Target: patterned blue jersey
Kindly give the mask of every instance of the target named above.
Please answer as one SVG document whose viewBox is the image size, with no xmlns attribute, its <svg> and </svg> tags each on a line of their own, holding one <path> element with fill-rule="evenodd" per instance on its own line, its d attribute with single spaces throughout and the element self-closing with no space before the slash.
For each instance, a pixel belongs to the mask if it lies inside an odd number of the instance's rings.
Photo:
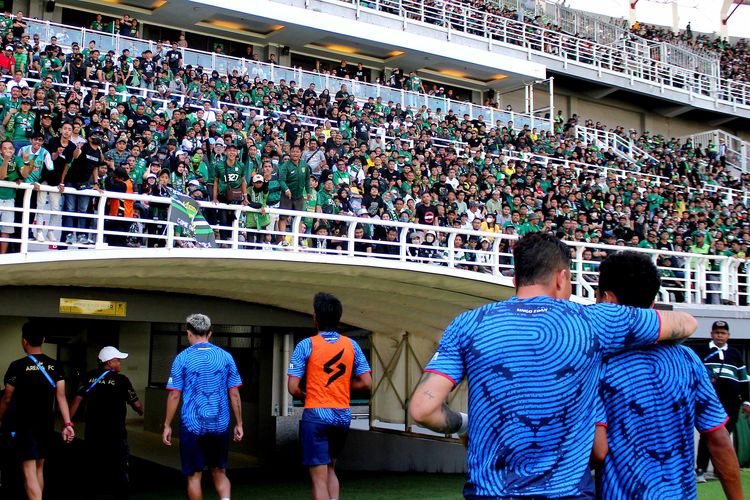
<svg viewBox="0 0 750 500">
<path fill-rule="evenodd" d="M 587 306 L 547 297 L 520 299 L 514 297 L 504 302 L 494 303 L 458 316 L 448 327 L 435 354 L 425 369 L 444 375 L 456 383 L 467 377 L 469 393 L 469 447 L 467 457 L 469 476 L 463 493 L 467 498 L 498 497 L 593 497 L 593 484 L 588 466 L 594 436 L 595 404 L 598 394 L 602 357 L 627 347 L 650 344 L 658 339 L 660 324 L 657 312 L 609 304 Z"/>
<path fill-rule="evenodd" d="M 314 421 L 331 425 L 349 426 L 351 422 L 351 409 L 309 408 L 303 411 L 302 419 L 306 421 Z M 288 375 L 298 378 L 304 377 L 308 359 L 312 352 L 312 342 L 310 337 L 304 339 L 296 346 L 290 359 Z M 359 345 L 353 341 L 354 359 L 353 375 L 358 376 L 371 371 L 370 367 Z M 340 334 L 336 332 L 319 332 L 329 344 L 338 341 Z"/>
<path fill-rule="evenodd" d="M 703 432 L 721 428 L 728 418 L 711 384 L 707 373 L 701 361 L 690 349 L 677 345 L 664 344 L 625 352 L 611 357 L 606 361 L 601 387 L 602 397 L 606 411 L 609 452 L 605 460 L 601 497 L 609 500 L 639 498 L 664 500 L 697 498 L 694 471 L 694 427 Z"/>
<path fill-rule="evenodd" d="M 222 433 L 227 431 L 230 421 L 228 389 L 243 385 L 236 366 L 231 354 L 208 342 L 193 344 L 178 354 L 173 363 L 167 389 L 182 391 L 181 425 L 191 433 L 200 435 Z"/>
</svg>

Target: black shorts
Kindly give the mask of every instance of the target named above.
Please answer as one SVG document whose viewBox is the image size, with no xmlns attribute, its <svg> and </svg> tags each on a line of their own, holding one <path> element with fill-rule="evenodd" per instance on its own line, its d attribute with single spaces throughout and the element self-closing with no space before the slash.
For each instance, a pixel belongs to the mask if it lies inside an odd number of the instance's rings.
<svg viewBox="0 0 750 500">
<path fill-rule="evenodd" d="M 47 458 L 52 448 L 56 434 L 51 431 L 17 431 L 14 438 L 16 459 L 21 462 L 31 460 L 38 460 Z"/>
<path fill-rule="evenodd" d="M 126 487 L 129 482 L 129 447 L 126 438 L 114 438 L 110 436 L 91 436 L 87 435 L 84 441 L 84 449 L 86 453 L 91 486 L 98 490 L 107 491 L 105 490 L 117 491 L 117 489 Z"/>
<path fill-rule="evenodd" d="M 280 205 L 280 209 L 303 211 L 305 211 L 305 202 L 304 198 L 287 198 L 286 195 L 282 194 Z"/>
<path fill-rule="evenodd" d="M 185 430 L 180 430 L 180 452 L 182 471 L 184 475 L 191 475 L 197 472 L 201 472 L 206 468 L 216 468 L 223 469 L 227 468 L 229 445 L 229 432 L 225 432 L 220 434 L 211 434 L 199 435 L 191 433 Z"/>
</svg>

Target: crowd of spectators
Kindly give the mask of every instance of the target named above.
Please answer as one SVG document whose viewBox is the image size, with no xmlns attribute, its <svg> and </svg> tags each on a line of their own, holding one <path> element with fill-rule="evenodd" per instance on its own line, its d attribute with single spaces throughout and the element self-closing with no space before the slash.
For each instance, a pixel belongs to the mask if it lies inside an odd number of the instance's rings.
<svg viewBox="0 0 750 500">
<path fill-rule="evenodd" d="M 288 243 L 286 218 L 272 217 L 265 208 L 284 206 L 284 199 L 302 199 L 301 210 L 434 225 L 437 230 L 413 235 L 425 244 L 445 247 L 449 241 L 443 227 L 516 235 L 549 230 L 564 240 L 746 258 L 750 238 L 750 221 L 742 196 L 750 185 L 750 176 L 728 172 L 725 147 L 721 144 L 702 145 L 586 120 L 583 125 L 624 136 L 649 153 L 651 158 L 633 162 L 616 151 L 581 142 L 574 133 L 580 117 L 556 115 L 554 133 L 502 122 L 488 123 L 481 117 L 459 116 L 451 110 L 413 109 L 372 97 L 360 102 L 343 86 L 334 92 L 327 89 L 297 88 L 294 82 L 275 82 L 183 66 L 178 45 L 161 40 L 157 53 L 98 55 L 95 45 L 65 51 L 51 40 L 34 42 L 45 50 L 29 52 L 28 69 L 15 65 L 13 77 L 0 84 L 3 131 L 19 153 L 38 136 L 50 153 L 58 153 L 61 132 L 73 143 L 103 151 L 94 176 L 69 187 L 85 187 L 95 181 L 99 188 L 128 191 L 122 186 L 129 181 L 133 192 L 168 196 L 167 186 L 198 199 L 246 204 L 264 211 L 241 222 L 264 243 Z M 490 238 L 458 237 L 452 243 L 468 269 L 487 270 L 472 251 L 491 245 Z M 344 226 L 309 219 L 302 228 L 309 234 L 343 234 Z M 128 215 L 164 220 L 165 208 L 138 204 Z M 394 241 L 398 231 L 375 231 L 367 224 L 357 230 L 371 240 Z M 25 31 L 11 31 L 15 50 L 27 51 Z M 360 251 L 390 253 L 389 245 L 361 244 Z M 584 256 L 594 264 L 607 254 L 592 247 Z M 679 268 L 685 263 L 670 257 L 659 259 L 660 266 Z M 92 207 L 66 203 L 66 210 L 90 211 Z M 209 222 L 231 223 L 208 210 Z M 512 242 L 503 239 L 500 250 L 506 254 Z M 73 69 L 85 60 L 86 72 Z M 298 171 L 311 173 L 304 178 L 294 177 Z M 169 94 L 158 87 L 169 82 Z M 48 69 L 46 59 L 57 60 Z"/>
<path fill-rule="evenodd" d="M 721 39 L 720 37 L 707 34 L 693 33 L 689 22 L 686 28 L 675 33 L 667 27 L 650 25 L 636 22 L 631 29 L 632 33 L 644 38 L 656 41 L 665 42 L 689 49 L 699 54 L 718 57 L 720 61 L 721 77 L 741 82 L 750 82 L 750 47 L 745 39 L 741 39 L 734 41 Z"/>
</svg>

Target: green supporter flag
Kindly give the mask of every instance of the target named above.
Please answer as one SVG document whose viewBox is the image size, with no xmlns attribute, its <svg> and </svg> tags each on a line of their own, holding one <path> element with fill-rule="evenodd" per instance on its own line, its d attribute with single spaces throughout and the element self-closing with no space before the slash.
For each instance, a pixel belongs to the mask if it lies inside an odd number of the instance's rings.
<svg viewBox="0 0 750 500">
<path fill-rule="evenodd" d="M 171 198 L 171 204 L 169 210 L 168 221 L 174 223 L 177 227 L 182 228 L 189 237 L 193 238 L 198 246 L 206 248 L 211 248 L 215 247 L 215 236 L 213 230 L 203 216 L 202 211 L 198 203 L 191 198 L 174 190 L 170 190 Z"/>
</svg>

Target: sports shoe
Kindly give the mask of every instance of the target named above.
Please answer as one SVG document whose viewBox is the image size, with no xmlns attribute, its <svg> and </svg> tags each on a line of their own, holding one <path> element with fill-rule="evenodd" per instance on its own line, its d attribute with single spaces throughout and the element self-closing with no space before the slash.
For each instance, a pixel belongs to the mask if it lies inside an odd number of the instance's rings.
<svg viewBox="0 0 750 500">
<path fill-rule="evenodd" d="M 67 235 L 65 242 L 68 245 L 74 245 L 74 236 L 72 233 Z"/>
<path fill-rule="evenodd" d="M 51 243 L 57 243 L 58 241 L 54 233 L 52 232 L 50 232 L 47 236 L 47 241 Z"/>
<path fill-rule="evenodd" d="M 81 235 L 78 239 L 78 244 L 83 245 L 87 245 L 89 244 L 88 239 L 85 235 Z"/>
<path fill-rule="evenodd" d="M 95 239 L 93 239 L 90 235 L 86 237 L 87 241 L 87 244 L 91 245 L 95 245 L 96 243 Z"/>
<path fill-rule="evenodd" d="M 45 242 L 45 238 L 44 233 L 41 229 L 36 231 L 36 241 L 41 243 Z"/>
<path fill-rule="evenodd" d="M 696 471 L 695 476 L 696 483 L 704 483 L 708 482 L 706 480 L 705 473 L 704 471 L 700 469 Z"/>
</svg>

